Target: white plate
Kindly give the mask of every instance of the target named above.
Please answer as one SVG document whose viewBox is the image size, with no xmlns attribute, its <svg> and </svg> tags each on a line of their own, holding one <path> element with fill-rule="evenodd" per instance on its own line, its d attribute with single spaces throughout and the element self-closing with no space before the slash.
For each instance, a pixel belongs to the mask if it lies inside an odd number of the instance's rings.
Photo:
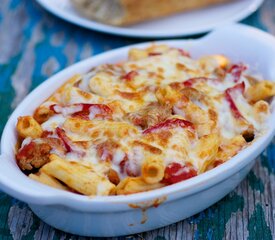
<svg viewBox="0 0 275 240">
<path fill-rule="evenodd" d="M 175 37 L 192 35 L 206 32 L 212 30 L 212 29 L 227 23 L 240 21 L 257 10 L 264 0 L 239 0 L 224 4 L 218 5 L 200 10 L 180 14 L 165 18 L 127 27 L 119 27 L 111 26 L 96 22 L 83 17 L 76 12 L 69 0 L 37 0 L 43 7 L 60 18 L 80 26 L 97 31 L 126 36 L 148 38 L 158 38 Z"/>
</svg>

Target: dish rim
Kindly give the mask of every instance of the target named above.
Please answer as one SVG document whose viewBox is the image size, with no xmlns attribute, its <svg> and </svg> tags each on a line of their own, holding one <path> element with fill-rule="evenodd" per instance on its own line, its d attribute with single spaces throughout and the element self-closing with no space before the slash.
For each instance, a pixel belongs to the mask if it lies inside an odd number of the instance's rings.
<svg viewBox="0 0 275 240">
<path fill-rule="evenodd" d="M 72 15 L 61 9 L 56 8 L 49 4 L 44 0 L 36 0 L 41 6 L 49 12 L 61 19 L 77 26 L 85 28 L 90 30 L 94 30 L 99 32 L 111 34 L 119 36 L 133 37 L 140 38 L 171 38 L 187 36 L 205 33 L 210 31 L 216 28 L 232 23 L 238 22 L 247 17 L 253 13 L 263 4 L 264 0 L 253 0 L 246 8 L 223 21 L 218 21 L 217 23 L 213 23 L 209 26 L 197 27 L 197 29 L 193 30 L 186 31 L 167 34 L 168 33 L 160 31 L 158 32 L 151 32 L 150 30 L 136 29 L 132 29 L 129 27 L 121 27 L 113 26 L 102 23 L 80 16 L 76 15 Z M 224 4 L 230 4 L 229 2 Z"/>
<path fill-rule="evenodd" d="M 111 210 L 116 211 L 129 209 L 128 203 L 150 203 L 152 200 L 167 197 L 167 201 L 171 201 L 181 197 L 189 196 L 204 189 L 206 189 L 218 183 L 235 174 L 248 164 L 268 145 L 275 133 L 275 127 L 273 123 L 273 128 L 269 129 L 267 133 L 245 149 L 240 152 L 235 156 L 215 169 L 210 170 L 191 179 L 158 189 L 129 195 L 107 196 L 103 196 L 88 197 L 52 188 L 29 179 L 32 183 L 31 185 L 42 188 L 43 191 L 38 192 L 32 192 L 25 186 L 14 182 L 10 183 L 5 177 L 4 171 L 0 169 L 0 187 L 9 194 L 27 203 L 53 205 L 60 204 L 75 209 L 86 211 L 105 212 Z M 50 86 L 58 79 L 65 79 L 58 84 L 64 83 L 72 73 L 81 72 L 82 74 L 84 68 L 91 68 L 91 65 L 96 66 L 99 59 L 107 59 L 117 55 L 123 56 L 130 48 L 137 47 L 145 47 L 153 43 L 147 42 L 145 43 L 137 44 L 124 47 L 109 51 L 89 58 L 71 66 L 54 75 L 41 84 L 28 95 L 13 112 L 5 126 L 1 140 L 1 153 L 0 160 L 4 161 L 3 170 L 10 161 L 14 165 L 14 154 L 7 150 L 9 148 L 3 139 L 9 139 L 8 135 L 14 132 L 13 120 L 26 110 L 25 105 L 36 97 L 35 96 L 49 85 Z M 247 32 L 250 34 L 257 34 L 260 39 L 266 43 L 272 44 L 271 52 L 275 52 L 275 39 L 268 34 L 254 28 L 239 24 L 233 24 L 216 30 L 202 38 L 193 40 L 177 40 L 159 41 L 156 43 L 165 43 L 169 45 L 182 44 L 193 44 L 208 40 L 227 31 L 232 31 L 240 33 Z M 273 111 L 268 121 L 275 121 L 275 111 Z M 48 97 L 60 86 L 55 86 L 54 91 L 48 91 Z M 117 206 L 115 209 L 112 207 Z"/>
</svg>

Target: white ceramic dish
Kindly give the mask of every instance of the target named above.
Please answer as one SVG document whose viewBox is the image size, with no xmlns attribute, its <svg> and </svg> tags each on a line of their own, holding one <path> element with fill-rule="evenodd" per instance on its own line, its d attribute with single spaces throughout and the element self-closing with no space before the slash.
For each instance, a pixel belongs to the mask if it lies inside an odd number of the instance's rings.
<svg viewBox="0 0 275 240">
<path fill-rule="evenodd" d="M 80 26 L 97 31 L 126 36 L 148 38 L 158 38 L 175 37 L 192 35 L 207 32 L 219 26 L 233 22 L 239 21 L 251 14 L 262 4 L 264 0 L 238 0 L 228 3 L 206 8 L 205 9 L 188 12 L 157 20 L 147 22 L 127 27 L 119 27 L 111 26 L 93 21 L 79 15 L 74 9 L 69 0 L 37 0 L 43 7 L 55 15 L 65 20 Z"/>
<path fill-rule="evenodd" d="M 92 67 L 106 62 L 111 63 L 125 59 L 130 46 L 111 51 L 88 59 L 70 67 L 52 77 L 37 88 L 21 103 L 11 116 L 4 130 L 1 141 L 0 188 L 8 194 L 29 204 L 34 213 L 47 223 L 57 228 L 71 233 L 88 236 L 114 236 L 130 234 L 146 231 L 176 222 L 199 212 L 216 202 L 235 188 L 246 175 L 254 164 L 256 158 L 272 139 L 275 132 L 275 100 L 272 104 L 272 114 L 268 123 L 268 132 L 251 146 L 242 151 L 229 161 L 214 169 L 191 179 L 157 190 L 127 196 L 87 197 L 59 190 L 43 185 L 28 178 L 22 173 L 16 164 L 14 156 L 14 146 L 17 140 L 15 127 L 18 116 L 32 113 L 34 109 L 73 74 L 86 72 Z M 218 29 L 205 37 L 197 40 L 179 40 L 162 42 L 172 46 L 184 48 L 189 51 L 194 58 L 201 55 L 219 53 L 226 55 L 235 62 L 242 61 L 249 64 L 256 72 L 261 72 L 266 79 L 275 79 L 275 40 L 271 35 L 247 26 L 238 24 L 239 25 L 231 25 Z M 135 47 L 146 47 L 149 43 L 135 45 Z M 157 202 L 161 202 L 158 207 L 153 207 Z"/>
</svg>

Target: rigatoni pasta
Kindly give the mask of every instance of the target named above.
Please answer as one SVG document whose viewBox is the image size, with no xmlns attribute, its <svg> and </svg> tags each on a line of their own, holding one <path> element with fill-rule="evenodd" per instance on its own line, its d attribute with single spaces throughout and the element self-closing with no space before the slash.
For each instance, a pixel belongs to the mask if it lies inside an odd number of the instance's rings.
<svg viewBox="0 0 275 240">
<path fill-rule="evenodd" d="M 115 187 L 109 180 L 99 174 L 93 169 L 87 166 L 82 165 L 74 162 L 70 162 L 66 161 L 55 155 L 50 155 L 50 162 L 42 167 L 40 170 L 50 176 L 54 177 L 76 191 L 85 195 L 110 195 L 114 193 Z"/>
<path fill-rule="evenodd" d="M 19 117 L 18 120 L 16 128 L 18 133 L 20 137 L 25 138 L 30 137 L 34 138 L 38 138 L 42 135 L 43 131 L 41 127 L 37 121 L 31 116 L 25 116 L 23 117 Z"/>
<path fill-rule="evenodd" d="M 142 173 L 142 177 L 146 183 L 151 184 L 158 183 L 162 180 L 164 176 L 165 166 L 164 161 L 158 156 L 153 156 L 155 155 L 148 157 L 144 158 L 146 159 L 142 162 L 142 167 L 141 171 Z"/>
<path fill-rule="evenodd" d="M 16 154 L 18 165 L 31 179 L 59 189 L 90 196 L 99 195 L 131 194 L 155 189 L 183 181 L 208 171 L 229 160 L 240 151 L 254 142 L 265 132 L 265 123 L 270 113 L 270 100 L 275 94 L 275 83 L 267 80 L 261 81 L 250 74 L 248 67 L 242 63 L 232 64 L 227 57 L 220 55 L 205 56 L 193 60 L 185 50 L 162 45 L 153 45 L 145 49 L 130 49 L 128 61 L 97 66 L 85 74 L 74 76 L 35 110 L 33 116 L 23 116 L 18 118 L 17 129 L 20 146 Z"/>
<path fill-rule="evenodd" d="M 67 187 L 55 178 L 54 177 L 47 174 L 43 171 L 39 171 L 38 173 L 32 174 L 29 175 L 30 178 L 37 181 L 47 185 L 58 189 L 65 190 L 69 191 L 69 188 Z"/>
</svg>

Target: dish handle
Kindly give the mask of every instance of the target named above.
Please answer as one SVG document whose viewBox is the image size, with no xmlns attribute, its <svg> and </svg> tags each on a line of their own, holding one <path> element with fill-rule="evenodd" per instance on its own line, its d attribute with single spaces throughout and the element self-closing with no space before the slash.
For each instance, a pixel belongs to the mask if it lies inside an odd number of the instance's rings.
<svg viewBox="0 0 275 240">
<path fill-rule="evenodd" d="M 18 199 L 27 203 L 40 204 L 51 204 L 56 203 L 62 194 L 62 191 L 48 187 L 48 186 L 35 181 L 29 178 L 20 170 L 15 161 L 13 155 L 12 157 L 1 153 L 0 158 L 0 190 Z"/>
</svg>

